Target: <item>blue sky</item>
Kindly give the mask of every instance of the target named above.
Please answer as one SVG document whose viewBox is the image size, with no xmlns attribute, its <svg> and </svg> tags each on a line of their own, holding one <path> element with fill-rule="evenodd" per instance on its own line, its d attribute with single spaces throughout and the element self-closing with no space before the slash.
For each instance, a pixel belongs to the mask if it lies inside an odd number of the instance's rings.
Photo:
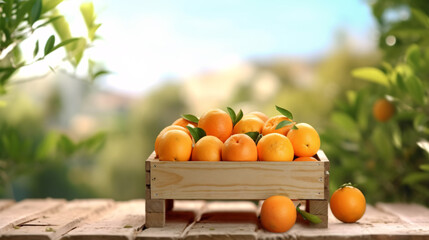
<svg viewBox="0 0 429 240">
<path fill-rule="evenodd" d="M 95 7 L 99 13 L 99 18 L 103 25 L 98 32 L 104 39 L 95 46 L 95 55 L 105 62 L 106 66 L 115 73 L 102 80 L 102 85 L 108 88 L 135 94 L 144 93 L 168 79 L 186 77 L 203 71 L 224 69 L 254 59 L 267 59 L 277 57 L 308 59 L 322 56 L 335 48 L 337 34 L 341 29 L 352 37 L 358 48 L 371 46 L 374 41 L 375 23 L 371 15 L 371 11 L 366 1 L 360 0 L 336 0 L 318 1 L 314 0 L 298 1 L 255 1 L 227 0 L 207 1 L 187 0 L 167 1 L 163 0 L 145 1 L 132 0 L 124 1 L 110 0 L 106 1 L 95 1 Z"/>
</svg>

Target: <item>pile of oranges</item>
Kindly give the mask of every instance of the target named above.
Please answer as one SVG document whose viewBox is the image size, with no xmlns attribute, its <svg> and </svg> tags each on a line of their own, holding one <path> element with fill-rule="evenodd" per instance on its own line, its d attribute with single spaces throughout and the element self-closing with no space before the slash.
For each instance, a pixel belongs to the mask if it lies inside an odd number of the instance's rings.
<svg viewBox="0 0 429 240">
<path fill-rule="evenodd" d="M 184 115 L 173 123 L 162 130 L 157 137 L 155 143 L 155 152 L 160 161 L 286 161 L 317 161 L 314 157 L 320 147 L 320 139 L 316 130 L 307 123 L 294 123 L 292 113 L 276 105 L 277 110 L 282 114 L 268 118 L 263 112 L 251 112 L 244 115 L 240 109 L 238 114 L 228 107 L 228 113 L 220 109 L 213 109 L 206 112 L 198 118 L 192 115 Z"/>
</svg>

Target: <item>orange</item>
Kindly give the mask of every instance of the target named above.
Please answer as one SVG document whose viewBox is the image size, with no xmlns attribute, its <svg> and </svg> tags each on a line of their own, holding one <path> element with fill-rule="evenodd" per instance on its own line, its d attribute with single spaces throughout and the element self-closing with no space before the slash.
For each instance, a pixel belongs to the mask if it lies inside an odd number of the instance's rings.
<svg viewBox="0 0 429 240">
<path fill-rule="evenodd" d="M 159 161 L 187 161 L 190 159 L 192 150 L 192 139 L 188 134 L 183 131 L 179 130 L 171 130 L 166 132 L 160 137 L 158 149 L 159 155 Z"/>
<path fill-rule="evenodd" d="M 187 127 L 190 123 L 193 127 L 197 127 L 197 123 L 192 122 L 187 120 L 183 118 L 180 118 L 176 120 L 172 123 L 172 125 L 176 125 L 181 126 L 186 128 L 186 125 Z"/>
<path fill-rule="evenodd" d="M 198 127 L 202 128 L 206 133 L 208 135 L 214 136 L 219 138 L 223 143 L 231 136 L 233 128 L 233 124 L 231 119 L 229 115 L 225 111 L 218 109 L 214 109 L 208 111 L 201 116 L 198 125 Z"/>
<path fill-rule="evenodd" d="M 285 136 L 278 133 L 271 133 L 262 137 L 259 141 L 257 145 L 258 155 L 258 159 L 261 161 L 292 161 L 294 157 L 294 152 L 293 147 L 289 139 Z"/>
<path fill-rule="evenodd" d="M 291 121 L 290 119 L 282 115 L 278 115 L 268 119 L 265 123 L 262 130 L 262 134 L 265 135 L 269 134 L 270 133 L 277 133 L 281 134 L 286 135 L 293 126 L 293 124 L 286 126 L 283 127 L 279 129 L 276 129 L 277 125 L 281 122 L 285 120 Z"/>
<path fill-rule="evenodd" d="M 293 160 L 294 161 L 318 161 L 316 158 L 312 157 L 300 157 Z"/>
<path fill-rule="evenodd" d="M 192 158 L 191 156 L 192 161 L 221 161 L 222 150 L 223 142 L 221 141 L 216 137 L 212 136 L 204 136 L 196 143 L 193 149 L 192 154 Z"/>
<path fill-rule="evenodd" d="M 330 207 L 333 214 L 336 218 L 343 222 L 347 223 L 351 223 L 355 222 L 361 218 L 365 212 L 366 208 L 366 201 L 364 196 L 360 190 L 354 187 L 350 186 L 345 186 L 336 190 L 332 195 L 330 201 Z"/>
<path fill-rule="evenodd" d="M 255 116 L 247 116 L 249 117 L 244 117 L 234 126 L 232 134 L 242 133 L 253 132 L 257 132 L 261 133 L 262 132 L 262 128 L 264 124 L 264 122 L 259 118 Z"/>
<path fill-rule="evenodd" d="M 183 131 L 189 135 L 191 138 L 191 135 L 188 129 L 184 127 L 176 125 L 171 125 L 166 127 L 162 130 L 161 131 L 156 138 L 155 143 L 155 151 L 157 158 L 159 150 L 158 149 L 159 145 L 159 141 L 162 135 L 166 132 L 172 130 L 179 130 Z"/>
<path fill-rule="evenodd" d="M 310 157 L 316 154 L 320 147 L 320 138 L 316 130 L 310 125 L 306 123 L 300 123 L 295 126 L 299 129 L 291 129 L 287 135 L 291 142 L 292 143 L 295 155 L 299 157 Z"/>
<path fill-rule="evenodd" d="M 257 161 L 257 148 L 255 142 L 248 135 L 244 134 L 235 134 L 228 138 L 225 142 L 222 148 L 222 160 L 227 161 Z"/>
<path fill-rule="evenodd" d="M 387 100 L 385 99 L 380 99 L 376 101 L 373 106 L 373 114 L 374 118 L 380 122 L 385 122 L 389 120 L 394 114 L 395 112 L 395 108 L 393 104 Z"/>
<path fill-rule="evenodd" d="M 265 114 L 261 112 L 256 111 L 252 111 L 254 112 L 251 112 L 245 115 L 250 116 L 255 116 L 262 120 L 264 123 L 268 120 L 268 116 Z"/>
<path fill-rule="evenodd" d="M 268 198 L 263 202 L 261 209 L 260 216 L 260 220 L 263 228 L 271 232 L 280 233 L 285 232 L 292 228 L 296 221 L 297 214 L 296 209 L 292 201 L 288 197 L 275 195 Z"/>
</svg>

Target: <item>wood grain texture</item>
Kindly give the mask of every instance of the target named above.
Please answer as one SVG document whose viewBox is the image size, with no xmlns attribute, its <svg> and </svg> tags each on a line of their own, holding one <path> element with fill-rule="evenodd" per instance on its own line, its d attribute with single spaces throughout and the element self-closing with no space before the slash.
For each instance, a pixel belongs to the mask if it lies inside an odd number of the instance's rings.
<svg viewBox="0 0 429 240">
<path fill-rule="evenodd" d="M 14 204 L 15 202 L 14 200 L 4 199 L 0 199 L 0 211 L 2 211 L 2 210 L 7 208 Z"/>
<path fill-rule="evenodd" d="M 14 230 L 14 227 L 18 226 L 26 222 L 37 218 L 38 217 L 56 210 L 62 205 L 66 203 L 66 201 L 62 199 L 29 199 L 17 203 L 7 208 L 0 212 L 0 234 L 10 230 Z"/>
<path fill-rule="evenodd" d="M 74 200 L 60 207 L 58 211 L 47 213 L 35 219 L 19 225 L 20 227 L 3 233 L 3 239 L 22 239 L 26 238 L 33 239 L 58 239 L 64 234 L 80 225 L 82 222 L 90 217 L 95 216 L 108 208 L 115 203 L 111 200 L 103 200 L 96 199 L 92 200 Z"/>
<path fill-rule="evenodd" d="M 252 199 L 265 199 L 270 196 L 279 194 L 288 196 L 293 199 L 325 199 L 325 173 L 326 165 L 330 165 L 328 161 L 306 162 L 163 162 L 156 159 L 148 159 L 147 162 L 150 162 L 151 186 L 151 199 L 239 199 L 243 200 Z"/>
<path fill-rule="evenodd" d="M 242 240 L 251 239 L 257 239 L 256 230 L 258 227 L 258 207 L 251 202 L 209 202 L 204 209 L 200 220 L 190 227 L 189 231 L 185 235 L 185 240 L 204 239 L 244 239 Z"/>
<path fill-rule="evenodd" d="M 62 239 L 81 240 L 102 240 L 106 239 L 110 240 L 129 239 L 133 239 L 138 229 L 142 228 L 145 222 L 145 200 L 131 200 L 133 201 L 122 202 L 118 202 L 114 208 L 108 211 L 99 219 L 85 223 L 86 224 L 67 233 Z"/>
<path fill-rule="evenodd" d="M 166 214 L 166 222 L 164 228 L 148 228 L 137 234 L 136 239 L 140 240 L 145 239 L 183 239 L 183 237 L 187 231 L 187 227 L 195 221 L 201 217 L 201 211 L 205 205 L 205 201 L 192 201 L 176 200 L 174 203 L 174 207 L 171 211 Z"/>
</svg>

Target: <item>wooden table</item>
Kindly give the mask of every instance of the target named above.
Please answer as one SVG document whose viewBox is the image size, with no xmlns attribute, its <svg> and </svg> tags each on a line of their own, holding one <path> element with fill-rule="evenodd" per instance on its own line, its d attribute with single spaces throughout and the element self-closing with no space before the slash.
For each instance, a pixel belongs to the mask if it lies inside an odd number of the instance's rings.
<svg viewBox="0 0 429 240">
<path fill-rule="evenodd" d="M 344 224 L 335 219 L 330 212 L 329 219 L 329 227 L 325 229 L 312 228 L 304 223 L 299 222 L 288 232 L 281 234 L 270 233 L 262 229 L 258 223 L 258 206 L 251 202 L 236 201 L 232 202 L 176 201 L 173 211 L 167 214 L 166 226 L 162 228 L 144 228 L 145 218 L 145 200 L 135 200 L 123 202 L 117 202 L 107 199 L 98 199 L 66 201 L 59 199 L 45 199 L 33 200 L 29 199 L 17 203 L 9 200 L 0 200 L 0 239 L 151 239 L 429 239 L 429 209 L 420 205 L 395 203 L 393 204 L 379 203 L 374 206 L 368 205 L 365 215 L 358 223 L 350 224 Z"/>
</svg>

